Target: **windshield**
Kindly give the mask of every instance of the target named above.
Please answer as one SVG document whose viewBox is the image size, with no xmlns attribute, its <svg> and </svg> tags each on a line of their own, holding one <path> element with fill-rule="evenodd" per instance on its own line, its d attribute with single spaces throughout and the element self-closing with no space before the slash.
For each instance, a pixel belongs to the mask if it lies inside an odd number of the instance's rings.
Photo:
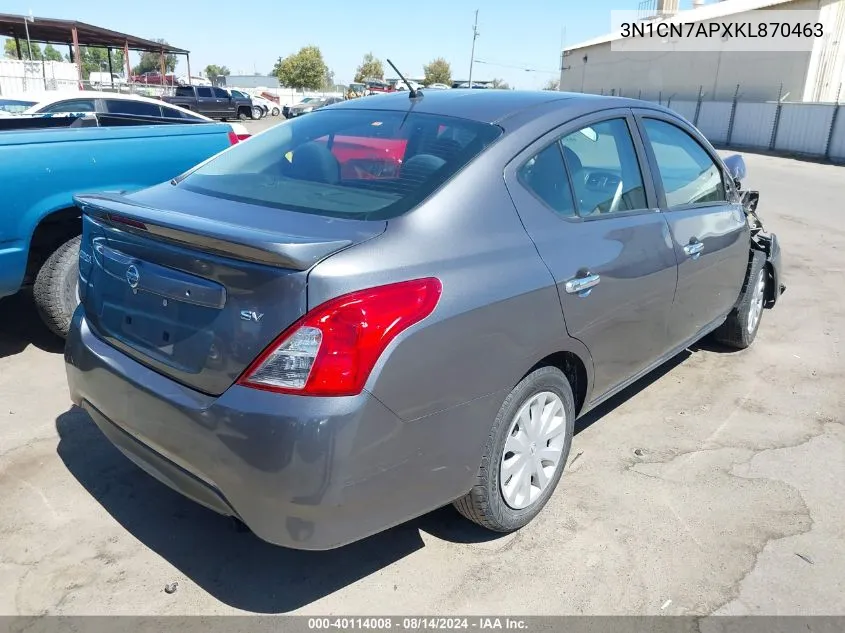
<svg viewBox="0 0 845 633">
<path fill-rule="evenodd" d="M 6 112 L 12 114 L 21 113 L 38 103 L 34 101 L 19 100 L 17 99 L 0 99 L 0 111 Z"/>
<path fill-rule="evenodd" d="M 493 125 L 442 116 L 403 112 L 338 109 L 330 108 L 270 129 L 241 145 L 237 145 L 187 175 L 177 185 L 206 195 L 259 205 L 330 216 L 363 219 L 382 219 L 396 216 L 414 207 L 501 135 L 501 129 Z"/>
</svg>

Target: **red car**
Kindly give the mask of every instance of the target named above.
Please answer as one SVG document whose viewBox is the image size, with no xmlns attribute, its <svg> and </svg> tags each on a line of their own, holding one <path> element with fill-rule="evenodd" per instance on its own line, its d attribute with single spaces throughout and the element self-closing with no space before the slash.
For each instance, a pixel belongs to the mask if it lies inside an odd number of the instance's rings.
<svg viewBox="0 0 845 633">
<path fill-rule="evenodd" d="M 164 80 L 163 82 L 161 72 L 151 71 L 142 74 L 133 76 L 131 80 L 135 83 L 138 83 L 150 85 L 175 85 L 178 83 L 176 77 L 173 73 L 169 73 L 164 76 Z"/>
</svg>

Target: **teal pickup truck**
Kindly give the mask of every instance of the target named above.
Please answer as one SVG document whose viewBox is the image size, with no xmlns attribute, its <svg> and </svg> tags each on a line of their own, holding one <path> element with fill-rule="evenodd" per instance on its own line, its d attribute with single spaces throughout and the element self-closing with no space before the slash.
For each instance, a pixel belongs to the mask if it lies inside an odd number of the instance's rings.
<svg viewBox="0 0 845 633">
<path fill-rule="evenodd" d="M 237 142 L 238 138 L 229 125 L 220 123 L 179 123 L 110 117 L 109 122 L 95 114 L 85 118 L 86 125 L 46 118 L 42 124 L 9 117 L 0 118 L 0 178 L 3 184 L 3 200 L 0 204 L 0 298 L 30 287 L 39 313 L 47 326 L 59 336 L 65 336 L 77 302 L 78 253 L 81 217 L 73 202 L 74 193 L 136 190 L 170 180 Z"/>
</svg>

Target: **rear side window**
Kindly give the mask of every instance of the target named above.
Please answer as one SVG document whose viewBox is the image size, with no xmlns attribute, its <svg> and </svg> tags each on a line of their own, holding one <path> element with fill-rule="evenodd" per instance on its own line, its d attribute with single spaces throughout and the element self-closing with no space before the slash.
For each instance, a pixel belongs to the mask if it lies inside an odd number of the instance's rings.
<svg viewBox="0 0 845 633">
<path fill-rule="evenodd" d="M 120 100 L 110 99 L 106 101 L 106 108 L 109 113 L 161 117 L 161 107 L 155 104 L 140 101 L 128 100 Z"/>
<path fill-rule="evenodd" d="M 564 137 L 561 142 L 565 162 L 571 176 L 578 204 L 578 212 L 581 217 L 599 216 L 603 214 L 636 210 L 648 208 L 640 167 L 626 119 L 619 118 L 600 122 L 584 128 Z"/>
<path fill-rule="evenodd" d="M 404 213 L 418 204 L 500 136 L 501 129 L 493 125 L 442 116 L 405 112 L 332 109 L 321 110 L 270 129 L 241 145 L 236 145 L 185 177 L 178 185 L 204 194 L 258 205 L 338 217 L 352 217 L 360 219 L 383 219 Z"/>
<path fill-rule="evenodd" d="M 95 104 L 93 100 L 89 99 L 73 99 L 53 104 L 42 109 L 38 112 L 47 113 L 65 113 L 88 112 L 95 112 Z"/>
<path fill-rule="evenodd" d="M 679 127 L 660 120 L 647 118 L 643 120 L 648 141 L 653 151 L 669 208 L 694 204 L 726 201 L 726 193 L 721 171 L 704 148 L 691 136 Z"/>
<path fill-rule="evenodd" d="M 188 113 L 170 107 L 162 106 L 162 116 L 168 118 L 178 118 L 194 120 L 198 120 L 199 118 Z"/>
<path fill-rule="evenodd" d="M 175 96 L 192 97 L 194 96 L 194 91 L 193 87 L 187 86 L 176 86 Z"/>
<path fill-rule="evenodd" d="M 561 148 L 557 141 L 526 162 L 519 171 L 519 179 L 524 186 L 549 207 L 563 217 L 575 217 L 575 211 L 572 194 L 565 168 Z"/>
</svg>

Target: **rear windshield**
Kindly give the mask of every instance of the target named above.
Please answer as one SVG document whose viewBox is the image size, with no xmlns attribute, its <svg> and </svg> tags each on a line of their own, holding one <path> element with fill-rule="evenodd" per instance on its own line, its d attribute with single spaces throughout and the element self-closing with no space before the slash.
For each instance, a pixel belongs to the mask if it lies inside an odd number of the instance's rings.
<svg viewBox="0 0 845 633">
<path fill-rule="evenodd" d="M 322 215 L 360 219 L 383 219 L 398 216 L 417 205 L 491 143 L 501 135 L 501 129 L 493 125 L 443 116 L 404 112 L 340 109 L 327 109 L 313 112 L 274 127 L 242 144 L 237 145 L 187 175 L 177 186 L 207 195 L 259 205 Z"/>
<path fill-rule="evenodd" d="M 38 102 L 13 99 L 4 99 L 0 98 L 0 111 L 2 111 L 14 114 L 23 112 L 36 104 Z"/>
</svg>

